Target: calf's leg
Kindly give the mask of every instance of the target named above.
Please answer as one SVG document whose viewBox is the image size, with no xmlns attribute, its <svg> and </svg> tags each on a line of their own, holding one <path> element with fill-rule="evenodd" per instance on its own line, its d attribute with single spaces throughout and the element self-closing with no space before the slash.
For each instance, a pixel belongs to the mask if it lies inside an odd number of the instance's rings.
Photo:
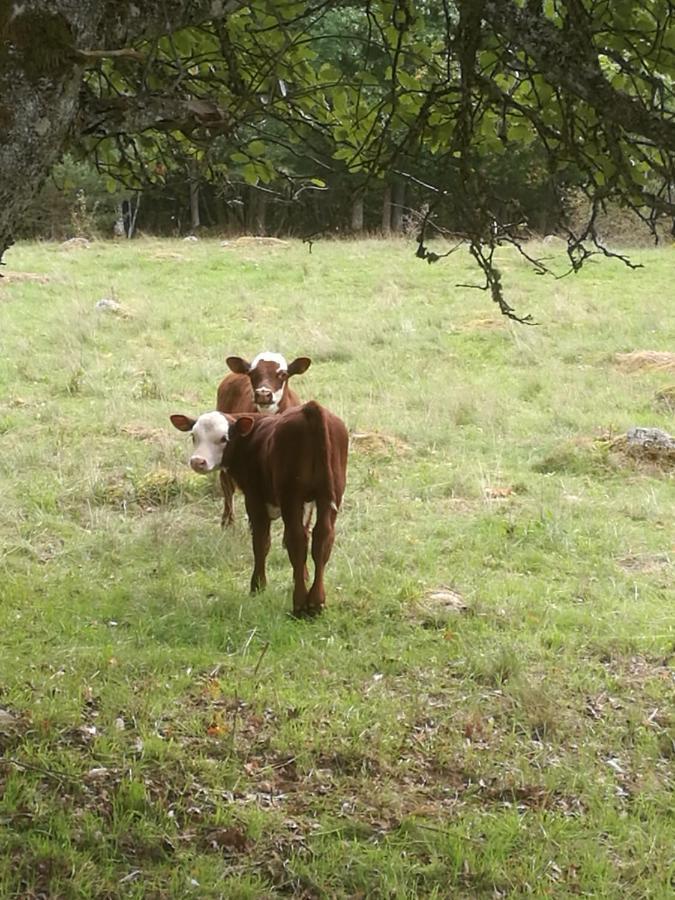
<svg viewBox="0 0 675 900">
<path fill-rule="evenodd" d="M 263 590 L 266 586 L 266 576 L 265 565 L 270 546 L 270 518 L 264 510 L 253 510 L 247 507 L 250 522 L 254 560 L 254 567 L 251 580 L 251 594 Z"/>
<path fill-rule="evenodd" d="M 235 486 L 233 480 L 227 472 L 220 470 L 220 481 L 224 504 L 223 508 L 223 512 L 221 520 L 221 527 L 225 527 L 230 525 L 234 522 L 233 509 L 233 497 Z"/>
<path fill-rule="evenodd" d="M 312 555 L 315 566 L 314 580 L 310 588 L 307 599 L 308 614 L 315 615 L 322 611 L 325 605 L 325 589 L 323 579 L 325 567 L 329 559 L 334 541 L 336 513 L 328 504 L 325 508 L 317 506 L 317 518 L 312 534 Z"/>
<path fill-rule="evenodd" d="M 284 541 L 293 570 L 294 585 L 293 598 L 293 614 L 299 617 L 307 614 L 307 592 L 306 581 L 307 575 L 306 564 L 308 540 L 303 521 L 303 504 L 294 501 L 281 506 L 284 525 Z"/>
</svg>

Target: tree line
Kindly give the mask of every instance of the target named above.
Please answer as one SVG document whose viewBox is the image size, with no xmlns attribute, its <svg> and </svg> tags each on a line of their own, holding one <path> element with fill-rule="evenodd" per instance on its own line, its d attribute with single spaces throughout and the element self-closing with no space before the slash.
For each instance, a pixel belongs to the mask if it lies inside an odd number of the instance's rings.
<svg viewBox="0 0 675 900">
<path fill-rule="evenodd" d="M 675 40 L 671 4 L 665 0 L 615 0 L 369 0 L 360 3 L 313 0 L 229 0 L 110 5 L 100 0 L 35 2 L 9 5 L 0 19 L 3 41 L 0 57 L 0 166 L 14 176 L 0 185 L 0 250 L 22 229 L 33 192 L 63 152 L 91 161 L 113 192 L 122 185 L 126 196 L 142 197 L 136 220 L 158 230 L 215 226 L 296 233 L 413 229 L 420 259 L 438 259 L 429 242 L 434 234 L 450 231 L 469 245 L 488 290 L 505 314 L 512 314 L 493 262 L 494 248 L 505 241 L 520 247 L 528 231 L 564 230 L 572 270 L 594 253 L 610 253 L 598 234 L 598 220 L 609 203 L 629 210 L 654 235 L 662 218 L 673 214 Z M 572 228 L 567 214 L 570 190 L 587 198 L 587 216 Z M 547 271 L 543 260 L 531 261 L 539 271 Z"/>
</svg>

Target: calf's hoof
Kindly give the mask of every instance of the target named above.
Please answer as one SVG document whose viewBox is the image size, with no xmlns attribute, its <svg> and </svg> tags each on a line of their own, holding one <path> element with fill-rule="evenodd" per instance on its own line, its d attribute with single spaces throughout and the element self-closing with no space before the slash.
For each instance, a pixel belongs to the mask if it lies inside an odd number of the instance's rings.
<svg viewBox="0 0 675 900">
<path fill-rule="evenodd" d="M 294 606 L 292 614 L 294 618 L 303 619 L 314 618 L 322 613 L 325 605 L 312 605 L 307 603 L 302 606 Z"/>
</svg>

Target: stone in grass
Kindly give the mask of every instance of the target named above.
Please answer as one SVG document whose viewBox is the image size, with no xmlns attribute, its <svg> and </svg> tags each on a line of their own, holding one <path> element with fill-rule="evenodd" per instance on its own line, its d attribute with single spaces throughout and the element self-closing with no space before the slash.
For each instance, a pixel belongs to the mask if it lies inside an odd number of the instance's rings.
<svg viewBox="0 0 675 900">
<path fill-rule="evenodd" d="M 641 427 L 637 426 L 630 429 L 626 432 L 626 442 L 628 446 L 641 448 L 652 451 L 668 450 L 675 451 L 675 439 L 669 434 L 661 429 L 653 427 Z"/>
<path fill-rule="evenodd" d="M 109 312 L 123 318 L 130 318 L 131 314 L 116 300 L 111 298 L 101 298 L 95 303 L 95 308 L 99 311 Z"/>
<path fill-rule="evenodd" d="M 17 720 L 15 716 L 6 709 L 0 708 L 0 732 L 7 732 L 16 728 Z"/>
<path fill-rule="evenodd" d="M 665 462 L 675 461 L 675 438 L 660 428 L 635 426 L 631 428 L 623 435 L 614 440 L 611 445 L 612 450 L 619 450 L 630 456 Z"/>
<path fill-rule="evenodd" d="M 458 615 L 469 613 L 470 607 L 460 593 L 446 587 L 441 587 L 427 592 L 412 605 L 411 612 L 411 619 L 424 627 L 433 628 L 443 628 L 449 620 Z"/>
</svg>

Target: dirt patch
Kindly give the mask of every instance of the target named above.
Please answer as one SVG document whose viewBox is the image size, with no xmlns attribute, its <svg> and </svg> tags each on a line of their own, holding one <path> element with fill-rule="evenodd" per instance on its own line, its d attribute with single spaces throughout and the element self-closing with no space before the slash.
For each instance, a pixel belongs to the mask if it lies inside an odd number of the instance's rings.
<svg viewBox="0 0 675 900">
<path fill-rule="evenodd" d="M 604 668 L 627 687 L 636 690 L 643 690 L 644 686 L 652 681 L 675 685 L 675 659 L 671 653 L 671 657 L 648 657 L 641 655 L 627 656 L 621 655 L 603 659 L 602 661 Z"/>
<path fill-rule="evenodd" d="M 507 786 L 497 783 L 493 783 L 480 788 L 480 797 L 506 807 L 514 807 L 520 812 L 528 810 L 554 810 L 566 816 L 580 816 L 586 811 L 586 806 L 581 797 L 560 792 L 541 785 L 530 784 Z"/>
<path fill-rule="evenodd" d="M 630 555 L 621 559 L 617 560 L 618 566 L 626 572 L 638 574 L 647 574 L 660 572 L 668 568 L 672 565 L 673 556 L 665 551 L 664 553 Z"/>
<path fill-rule="evenodd" d="M 644 351 L 634 351 L 630 353 L 620 353 L 615 355 L 615 361 L 621 370 L 629 373 L 636 372 L 643 370 L 651 371 L 655 370 L 666 371 L 675 371 L 675 353 L 667 351 L 654 351 L 646 350 Z"/>
<path fill-rule="evenodd" d="M 403 455 L 411 450 L 411 447 L 403 440 L 394 436 L 382 434 L 377 432 L 351 432 L 350 439 L 351 446 L 354 451 L 363 453 L 367 455 L 379 455 L 386 454 Z"/>
<path fill-rule="evenodd" d="M 25 736 L 32 727 L 32 723 L 28 715 L 22 713 L 9 710 L 5 708 L 0 708 L 0 754 L 6 753 L 12 750 L 22 742 Z M 0 764 L 4 762 L 8 767 L 12 762 L 9 760 L 0 760 Z"/>
</svg>

